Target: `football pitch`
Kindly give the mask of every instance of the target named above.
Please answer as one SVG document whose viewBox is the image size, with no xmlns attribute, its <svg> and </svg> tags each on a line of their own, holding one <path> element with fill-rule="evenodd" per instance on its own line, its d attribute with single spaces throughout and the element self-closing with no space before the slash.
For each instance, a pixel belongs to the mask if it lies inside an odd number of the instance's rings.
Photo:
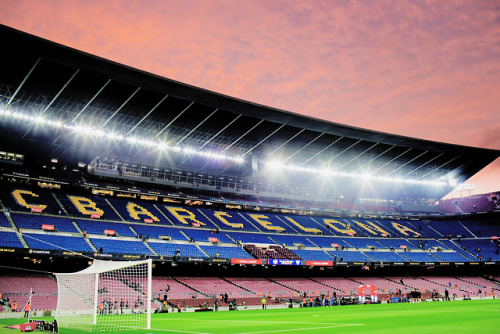
<svg viewBox="0 0 500 334">
<path fill-rule="evenodd" d="M 245 311 L 153 314 L 151 329 L 136 331 L 121 331 L 121 333 L 173 333 L 218 334 L 299 333 L 404 333 L 500 333 L 500 300 L 485 300 L 438 302 L 429 302 L 410 304 L 382 304 L 316 308 L 284 309 L 252 310 Z M 19 319 L 0 319 L 0 334 L 18 332 L 5 326 L 24 322 Z M 77 334 L 77 331 L 61 328 L 60 333 Z"/>
</svg>

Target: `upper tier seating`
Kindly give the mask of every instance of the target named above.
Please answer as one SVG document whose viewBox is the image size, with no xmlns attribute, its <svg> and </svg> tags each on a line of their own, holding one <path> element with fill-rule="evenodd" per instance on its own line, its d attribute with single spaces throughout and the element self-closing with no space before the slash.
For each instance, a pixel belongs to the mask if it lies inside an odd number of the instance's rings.
<svg viewBox="0 0 500 334">
<path fill-rule="evenodd" d="M 157 205 L 158 209 L 166 216 L 171 223 L 177 226 L 181 226 L 186 227 L 193 226 L 193 224 L 199 224 L 201 228 L 212 230 L 218 229 L 218 227 L 211 222 L 204 214 L 196 208 L 192 207 L 182 207 L 167 205 Z"/>
<path fill-rule="evenodd" d="M 155 224 L 168 225 L 172 225 L 163 214 L 155 208 L 154 204 L 144 201 L 131 201 L 122 199 L 110 198 L 108 200 L 113 206 L 120 214 L 124 220 L 131 222 L 144 222 L 144 219 L 152 219 Z"/>
<path fill-rule="evenodd" d="M 11 188 L 0 192 L 2 201 L 3 201 L 5 206 L 13 211 L 31 212 L 30 206 L 42 208 L 44 213 L 51 214 L 62 214 L 61 208 L 49 191 L 39 188 L 34 189 L 24 188 Z"/>
<path fill-rule="evenodd" d="M 116 223 L 98 220 L 85 220 L 77 219 L 75 221 L 83 232 L 85 229 L 88 234 L 92 234 L 105 235 L 104 230 L 114 230 L 118 236 L 131 237 L 135 237 L 137 236 L 130 228 L 127 224 L 123 223 Z"/>
<path fill-rule="evenodd" d="M 11 228 L 12 226 L 11 224 L 5 215 L 5 213 L 4 212 L 0 212 L 0 226 L 4 227 L 8 227 Z"/>
<path fill-rule="evenodd" d="M 240 213 L 235 211 L 217 211 L 206 209 L 200 208 L 199 211 L 207 217 L 220 229 L 228 230 L 256 232 L 260 231 L 255 227 L 255 225 L 248 221 L 247 218 Z"/>
<path fill-rule="evenodd" d="M 73 195 L 57 194 L 57 197 L 63 205 L 70 216 L 78 216 L 82 217 L 89 218 L 91 214 L 95 213 L 100 215 L 102 219 L 111 220 L 122 221 L 122 219 L 118 216 L 110 205 L 106 202 L 105 198 L 97 196 L 87 196 Z"/>
<path fill-rule="evenodd" d="M 137 234 L 142 234 L 143 237 L 149 235 L 149 238 L 160 239 L 161 236 L 165 237 L 169 237 L 173 240 L 184 241 L 188 240 L 186 236 L 182 234 L 180 229 L 174 227 L 152 226 L 148 225 L 130 224 L 131 227 L 135 230 Z"/>
</svg>

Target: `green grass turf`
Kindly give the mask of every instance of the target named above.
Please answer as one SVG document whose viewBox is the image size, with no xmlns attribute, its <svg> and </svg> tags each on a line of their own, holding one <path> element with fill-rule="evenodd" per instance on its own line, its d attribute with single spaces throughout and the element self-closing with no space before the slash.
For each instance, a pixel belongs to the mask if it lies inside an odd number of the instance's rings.
<svg viewBox="0 0 500 334">
<path fill-rule="evenodd" d="M 251 310 L 247 311 L 158 314 L 152 314 L 152 329 L 137 331 L 123 331 L 124 334 L 141 333 L 179 333 L 210 334 L 293 333 L 417 333 L 500 333 L 500 300 L 489 300 L 438 302 L 431 302 L 411 304 L 390 304 L 360 305 L 320 308 Z M 0 319 L 0 334 L 17 332 L 17 330 L 8 329 L 4 326 L 24 322 L 18 319 Z M 77 331 L 61 329 L 60 333 L 77 334 Z"/>
</svg>

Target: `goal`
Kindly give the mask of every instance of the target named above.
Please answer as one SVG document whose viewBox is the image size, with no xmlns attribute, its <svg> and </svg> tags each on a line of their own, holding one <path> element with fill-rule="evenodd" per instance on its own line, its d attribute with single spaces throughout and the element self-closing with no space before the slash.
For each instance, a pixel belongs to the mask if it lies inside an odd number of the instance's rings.
<svg viewBox="0 0 500 334">
<path fill-rule="evenodd" d="M 55 317 L 60 328 L 72 328 L 87 331 L 115 331 L 145 329 L 150 329 L 151 315 L 151 297 L 152 259 L 140 261 L 110 261 L 94 260 L 91 266 L 78 272 L 72 273 L 56 273 L 58 292 L 57 307 Z"/>
</svg>

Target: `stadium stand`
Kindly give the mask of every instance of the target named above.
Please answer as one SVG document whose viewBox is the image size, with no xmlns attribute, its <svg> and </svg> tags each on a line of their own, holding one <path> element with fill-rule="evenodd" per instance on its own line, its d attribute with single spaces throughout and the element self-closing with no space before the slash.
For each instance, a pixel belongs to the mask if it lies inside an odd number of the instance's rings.
<svg viewBox="0 0 500 334">
<path fill-rule="evenodd" d="M 34 309 L 53 310 L 57 292 L 53 278 L 18 272 L 23 269 L 54 272 L 86 269 L 92 258 L 120 260 L 153 259 L 153 292 L 157 303 L 167 298 L 171 305 L 199 307 L 226 293 L 250 305 L 259 305 L 261 297 L 272 295 L 272 301 L 300 297 L 300 292 L 336 294 L 355 297 L 360 284 L 375 284 L 384 298 L 400 290 L 404 295 L 415 289 L 430 296 L 433 291 L 442 294 L 446 290 L 478 297 L 500 289 L 498 281 L 500 192 L 442 200 L 444 196 L 499 157 L 500 151 L 436 142 L 349 127 L 262 106 L 145 73 L 1 26 L 2 43 L 6 46 L 0 79 L 0 168 L 0 264 L 4 265 L 0 279 L 0 293 L 16 298 L 21 309 L 28 298 L 29 287 L 37 286 Z M 125 301 L 132 306 L 135 289 L 124 280 L 111 279 L 105 284 L 115 284 L 133 297 Z M 289 167 L 267 161 L 280 155 Z"/>
<path fill-rule="evenodd" d="M 63 251 L 67 250 L 77 252 L 93 252 L 93 250 L 86 241 L 86 240 L 81 237 L 75 237 L 67 235 L 62 235 L 34 233 L 24 233 L 23 235 L 25 240 L 29 247 L 33 249 L 44 250 L 50 250 Z"/>
<path fill-rule="evenodd" d="M 11 217 L 14 222 L 18 228 L 23 229 L 27 229 L 42 230 L 42 225 L 54 225 L 55 231 L 64 232 L 78 233 L 79 232 L 70 219 L 57 216 L 49 216 L 37 214 L 27 214 L 11 212 Z"/>
<path fill-rule="evenodd" d="M 0 231 L 0 244 L 3 248 L 4 247 L 23 248 L 24 247 L 20 240 L 18 236 L 15 232 Z"/>
<path fill-rule="evenodd" d="M 89 239 L 95 247 L 95 248 L 99 250 L 102 248 L 102 253 L 134 254 L 141 255 L 148 254 L 153 256 L 153 252 L 141 241 L 136 241 L 117 239 L 111 239 L 114 237 L 108 237 L 104 239 L 101 238 L 89 237 Z"/>
</svg>

